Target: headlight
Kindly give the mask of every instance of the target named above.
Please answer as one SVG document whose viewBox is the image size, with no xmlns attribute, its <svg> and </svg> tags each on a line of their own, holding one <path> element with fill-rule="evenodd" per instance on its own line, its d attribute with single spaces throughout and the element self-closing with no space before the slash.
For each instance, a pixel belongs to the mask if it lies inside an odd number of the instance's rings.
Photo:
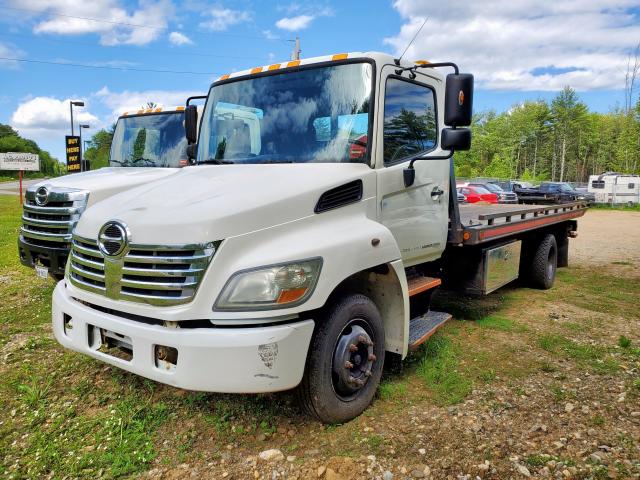
<svg viewBox="0 0 640 480">
<path fill-rule="evenodd" d="M 214 306 L 214 310 L 255 310 L 285 308 L 301 304 L 311 295 L 317 282 L 321 268 L 322 262 L 321 257 L 297 262 L 269 266 L 238 272 L 232 276 L 223 289 Z"/>
</svg>

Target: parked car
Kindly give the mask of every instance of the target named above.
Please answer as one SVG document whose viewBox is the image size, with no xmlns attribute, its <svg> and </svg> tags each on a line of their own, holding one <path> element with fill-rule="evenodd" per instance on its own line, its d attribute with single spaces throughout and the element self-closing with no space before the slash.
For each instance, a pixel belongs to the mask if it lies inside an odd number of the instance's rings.
<svg viewBox="0 0 640 480">
<path fill-rule="evenodd" d="M 544 204 L 551 203 L 569 203 L 577 201 L 585 201 L 590 204 L 595 202 L 595 195 L 575 190 L 571 185 L 565 182 L 542 182 L 539 187 L 531 188 L 526 188 L 516 189 L 520 203 L 540 203 Z"/>
<path fill-rule="evenodd" d="M 498 203 L 498 195 L 497 195 L 482 187 L 474 186 L 475 187 L 467 186 L 461 186 L 457 188 L 457 191 L 465 196 L 467 203 L 476 203 L 481 202 L 494 203 Z"/>
<path fill-rule="evenodd" d="M 526 181 L 514 180 L 501 181 L 495 180 L 485 182 L 501 187 L 504 191 L 509 192 L 514 192 L 518 189 L 527 188 L 532 188 L 535 186 L 531 183 Z"/>
<path fill-rule="evenodd" d="M 457 194 L 457 199 L 458 203 L 464 203 L 466 202 L 466 198 L 464 194 L 462 194 L 458 189 Z"/>
<path fill-rule="evenodd" d="M 485 182 L 468 182 L 466 186 L 475 187 L 481 187 L 498 196 L 498 203 L 511 204 L 518 204 L 518 199 L 517 194 L 511 191 L 506 191 L 501 187 L 495 183 Z"/>
</svg>

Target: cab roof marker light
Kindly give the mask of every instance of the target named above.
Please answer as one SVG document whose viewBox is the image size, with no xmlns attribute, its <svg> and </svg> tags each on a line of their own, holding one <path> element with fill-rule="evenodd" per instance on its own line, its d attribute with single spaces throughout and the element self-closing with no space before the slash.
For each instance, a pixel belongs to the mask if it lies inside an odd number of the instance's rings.
<svg viewBox="0 0 640 480">
<path fill-rule="evenodd" d="M 180 107 L 176 107 L 176 111 L 184 111 L 185 109 L 185 107 L 183 106 L 178 106 Z"/>
<path fill-rule="evenodd" d="M 286 66 L 287 68 L 299 66 L 300 64 L 300 60 L 296 60 L 288 62 Z"/>
<path fill-rule="evenodd" d="M 157 113 L 162 112 L 162 108 L 156 108 L 155 111 Z"/>
<path fill-rule="evenodd" d="M 273 64 L 267 67 L 269 71 L 281 69 L 280 68 L 281 65 L 279 63 L 277 64 Z"/>
<path fill-rule="evenodd" d="M 264 67 L 256 67 L 252 69 L 251 69 L 250 73 L 253 74 L 259 73 L 262 72 L 263 68 Z"/>
<path fill-rule="evenodd" d="M 426 65 L 430 64 L 430 62 L 426 60 L 416 60 L 414 63 L 414 64 L 419 65 Z"/>
<path fill-rule="evenodd" d="M 348 54 L 346 53 L 342 53 L 340 54 L 336 54 L 332 56 L 332 60 L 334 61 L 339 60 L 343 60 L 348 58 Z"/>
<path fill-rule="evenodd" d="M 221 76 L 220 76 L 219 80 L 227 80 L 230 76 L 230 74 L 225 74 Z"/>
</svg>

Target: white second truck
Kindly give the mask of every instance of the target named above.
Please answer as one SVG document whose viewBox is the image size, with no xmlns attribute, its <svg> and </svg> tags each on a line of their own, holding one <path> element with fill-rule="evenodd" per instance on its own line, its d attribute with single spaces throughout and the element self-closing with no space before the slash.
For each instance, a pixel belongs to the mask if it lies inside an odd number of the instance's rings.
<svg viewBox="0 0 640 480">
<path fill-rule="evenodd" d="M 551 288 L 557 267 L 568 264 L 568 237 L 576 235 L 576 219 L 585 212 L 584 204 L 457 206 L 452 158 L 454 150 L 469 148 L 471 114 L 473 76 L 459 73 L 455 65 L 402 62 L 382 53 L 348 53 L 276 64 L 223 76 L 211 86 L 199 131 L 197 164 L 164 179 L 115 196 L 88 209 L 77 224 L 64 280 L 58 283 L 53 296 L 52 322 L 55 336 L 63 346 L 156 381 L 190 390 L 247 393 L 280 391 L 296 387 L 303 408 L 323 422 L 344 422 L 360 414 L 371 402 L 380 381 L 385 358 L 402 359 L 452 316 L 429 309 L 431 294 L 438 285 L 484 295 L 520 277 L 536 287 Z M 188 108 L 186 130 L 190 141 L 197 137 L 193 112 Z M 437 72 L 447 66 L 456 72 L 445 76 Z"/>
<path fill-rule="evenodd" d="M 114 132 L 110 153 L 110 166 L 96 170 L 73 174 L 43 181 L 31 186 L 26 192 L 23 208 L 22 225 L 18 240 L 18 251 L 22 264 L 36 269 L 44 275 L 49 274 L 58 279 L 63 276 L 71 245 L 72 231 L 81 215 L 87 207 L 115 194 L 172 174 L 188 163 L 184 123 L 184 107 L 169 108 L 154 108 L 125 113 L 118 118 Z"/>
</svg>

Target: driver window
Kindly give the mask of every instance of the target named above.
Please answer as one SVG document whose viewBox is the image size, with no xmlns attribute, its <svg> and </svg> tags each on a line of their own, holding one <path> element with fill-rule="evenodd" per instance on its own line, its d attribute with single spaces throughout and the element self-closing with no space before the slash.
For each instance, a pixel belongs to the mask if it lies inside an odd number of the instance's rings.
<svg viewBox="0 0 640 480">
<path fill-rule="evenodd" d="M 383 136 L 384 158 L 385 165 L 395 164 L 419 153 L 433 149 L 436 145 L 437 129 L 436 123 L 434 93 L 431 88 L 394 77 L 387 79 L 385 93 L 384 116 L 384 132 Z"/>
</svg>

